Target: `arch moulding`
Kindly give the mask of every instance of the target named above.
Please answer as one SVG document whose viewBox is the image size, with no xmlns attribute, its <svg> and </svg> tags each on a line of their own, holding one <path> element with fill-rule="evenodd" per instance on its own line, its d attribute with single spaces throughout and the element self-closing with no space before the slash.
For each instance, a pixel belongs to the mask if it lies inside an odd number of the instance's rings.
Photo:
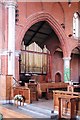
<svg viewBox="0 0 80 120">
<path fill-rule="evenodd" d="M 31 26 L 38 22 L 43 21 L 47 21 L 52 28 L 54 30 L 58 37 L 61 44 L 62 49 L 63 53 L 63 55 L 67 54 L 67 50 L 66 52 L 67 48 L 66 39 L 68 37 L 66 37 L 64 29 L 58 24 L 58 23 L 49 13 L 45 12 L 40 12 L 33 14 L 28 17 L 25 22 L 22 29 L 19 37 L 17 38 L 20 42 L 21 44 L 23 38 L 25 34 Z M 21 45 L 20 43 L 20 48 L 21 46 Z"/>
</svg>

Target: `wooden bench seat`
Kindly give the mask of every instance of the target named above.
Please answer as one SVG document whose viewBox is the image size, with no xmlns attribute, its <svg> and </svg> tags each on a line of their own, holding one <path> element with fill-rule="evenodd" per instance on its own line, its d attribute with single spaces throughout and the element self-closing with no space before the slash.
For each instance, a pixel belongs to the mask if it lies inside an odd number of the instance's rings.
<svg viewBox="0 0 80 120">
<path fill-rule="evenodd" d="M 79 101 L 79 97 L 78 96 L 74 96 L 68 95 L 70 96 L 66 95 L 63 95 L 65 96 L 61 95 L 63 96 L 59 97 L 59 119 L 64 118 L 74 119 L 77 115 L 78 107 L 78 105 L 77 105 Z M 65 101 L 65 105 L 64 107 L 64 103 Z"/>
<path fill-rule="evenodd" d="M 53 91 L 56 90 L 60 90 L 63 91 L 61 90 L 65 91 L 68 89 L 66 88 L 47 88 L 46 93 L 47 99 L 53 99 Z"/>
<path fill-rule="evenodd" d="M 53 93 L 53 98 L 54 102 L 53 100 L 54 106 L 54 110 L 59 111 L 60 108 L 58 107 L 60 106 L 59 102 L 62 102 L 58 100 L 61 99 L 66 99 L 64 100 L 63 101 L 63 105 L 62 105 L 64 109 L 66 109 L 65 106 L 65 100 L 67 102 L 66 98 L 67 99 L 69 100 L 68 103 L 69 101 L 68 107 L 69 107 L 68 111 L 70 108 L 70 98 L 78 98 L 77 105 L 77 115 L 79 115 L 80 111 L 80 93 L 78 92 L 74 92 L 64 91 L 54 90 Z M 75 104 L 75 103 L 74 102 L 74 104 Z"/>
<path fill-rule="evenodd" d="M 67 90 L 68 83 L 61 82 L 55 83 L 56 82 L 52 83 L 38 83 L 38 95 L 40 95 L 40 98 L 44 92 L 45 93 L 47 94 L 44 96 L 47 96 L 47 99 L 52 99 L 53 96 L 52 91 L 55 90 Z"/>
</svg>

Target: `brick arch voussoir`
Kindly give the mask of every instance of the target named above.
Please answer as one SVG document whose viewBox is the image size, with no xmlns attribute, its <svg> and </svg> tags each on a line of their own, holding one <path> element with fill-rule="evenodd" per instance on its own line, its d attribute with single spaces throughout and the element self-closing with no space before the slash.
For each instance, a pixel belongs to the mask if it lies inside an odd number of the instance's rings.
<svg viewBox="0 0 80 120">
<path fill-rule="evenodd" d="M 20 38 L 17 38 L 20 40 L 20 44 L 21 43 L 24 36 L 26 32 L 26 30 L 27 32 L 29 28 L 36 23 L 42 21 L 47 21 L 50 25 L 57 35 L 60 41 L 63 52 L 64 55 L 67 51 L 65 50 L 67 50 L 66 47 L 67 47 L 66 42 L 66 37 L 65 33 L 63 29 L 58 23 L 49 13 L 45 12 L 39 12 L 37 13 L 36 13 L 28 17 L 23 26 L 23 30 L 22 30 Z"/>
</svg>

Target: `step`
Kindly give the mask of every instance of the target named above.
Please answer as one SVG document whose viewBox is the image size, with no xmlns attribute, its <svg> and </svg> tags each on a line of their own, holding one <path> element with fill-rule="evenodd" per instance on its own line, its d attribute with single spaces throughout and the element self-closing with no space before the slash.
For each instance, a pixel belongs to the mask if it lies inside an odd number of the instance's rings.
<svg viewBox="0 0 80 120">
<path fill-rule="evenodd" d="M 22 111 L 27 112 L 25 113 L 33 117 L 34 118 L 50 118 L 50 116 L 40 113 L 39 112 L 28 109 L 27 109 L 23 107 L 19 107 L 19 109 L 24 110 Z"/>
<path fill-rule="evenodd" d="M 31 105 L 24 105 L 23 108 L 28 109 L 33 111 L 37 111 L 37 112 L 50 115 L 51 114 L 51 110 L 46 109 L 34 106 L 30 104 Z M 21 107 L 22 109 L 22 106 Z"/>
<path fill-rule="evenodd" d="M 38 107 L 36 107 L 30 104 L 31 105 L 19 106 L 19 110 L 20 109 L 31 115 L 32 117 L 39 118 L 51 118 L 51 110 L 45 109 Z M 53 115 L 54 117 L 57 116 L 57 113 L 54 113 Z"/>
</svg>

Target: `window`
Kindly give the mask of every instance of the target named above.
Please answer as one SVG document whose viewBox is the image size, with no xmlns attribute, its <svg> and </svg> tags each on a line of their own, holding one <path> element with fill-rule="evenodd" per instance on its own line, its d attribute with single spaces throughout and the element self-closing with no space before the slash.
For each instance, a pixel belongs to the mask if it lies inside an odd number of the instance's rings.
<svg viewBox="0 0 80 120">
<path fill-rule="evenodd" d="M 78 38 L 80 37 L 80 16 L 78 12 L 75 12 L 73 18 L 73 37 Z"/>
</svg>

